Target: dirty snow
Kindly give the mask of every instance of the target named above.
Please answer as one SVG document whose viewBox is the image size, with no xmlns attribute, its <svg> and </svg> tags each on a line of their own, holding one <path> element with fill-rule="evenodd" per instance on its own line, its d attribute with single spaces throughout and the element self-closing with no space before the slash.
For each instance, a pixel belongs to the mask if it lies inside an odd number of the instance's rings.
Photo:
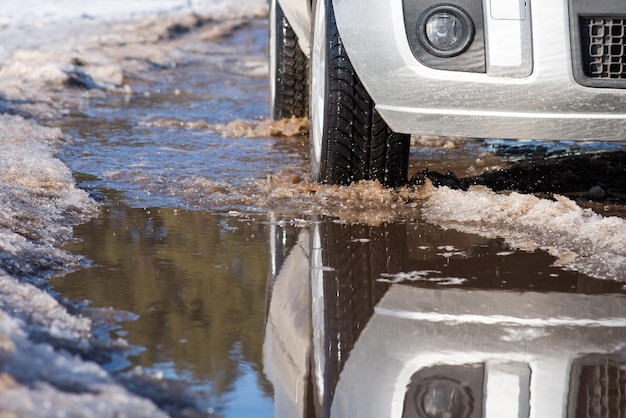
<svg viewBox="0 0 626 418">
<path fill-rule="evenodd" d="M 446 187 L 435 188 L 426 201 L 423 210 L 424 217 L 429 221 L 444 227 L 488 237 L 503 237 L 511 247 L 531 252 L 540 249 L 548 252 L 556 258 L 555 264 L 565 268 L 575 270 L 596 278 L 626 281 L 626 219 L 602 216 L 588 209 L 583 209 L 573 201 L 563 196 L 555 195 L 553 199 L 544 199 L 531 195 L 516 193 L 496 193 L 483 187 L 478 187 L 465 191 L 454 190 Z"/>
<path fill-rule="evenodd" d="M 216 124 L 203 121 L 190 121 L 173 118 L 154 118 L 148 119 L 141 124 L 154 127 L 169 128 L 175 127 L 177 128 L 207 130 L 219 132 L 223 137 L 234 138 L 240 137 L 253 138 L 265 138 L 269 136 L 278 137 L 276 136 L 292 137 L 306 135 L 308 134 L 308 118 L 302 118 L 292 117 L 288 119 L 277 121 L 267 119 L 262 121 L 246 121 L 239 119 L 233 121 L 226 124 Z"/>
<path fill-rule="evenodd" d="M 53 156 L 55 148 L 64 136 L 58 129 L 43 127 L 17 116 L 0 115 L 0 258 L 0 412 L 32 417 L 56 416 L 60 410 L 68 414 L 139 417 L 165 416 L 151 401 L 132 395 L 122 386 L 118 384 L 96 363 L 86 361 L 68 352 L 87 353 L 93 343 L 93 324 L 89 318 L 72 314 L 42 287 L 49 274 L 78 267 L 81 259 L 58 248 L 71 237 L 71 226 L 98 214 L 98 207 L 84 191 L 77 189 L 69 169 Z"/>
</svg>

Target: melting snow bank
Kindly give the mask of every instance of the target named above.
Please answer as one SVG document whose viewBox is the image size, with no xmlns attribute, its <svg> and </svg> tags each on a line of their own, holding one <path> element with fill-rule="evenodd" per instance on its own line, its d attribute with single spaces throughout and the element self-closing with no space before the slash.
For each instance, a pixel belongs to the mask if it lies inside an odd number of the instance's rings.
<svg viewBox="0 0 626 418">
<path fill-rule="evenodd" d="M 2 416 L 38 417 L 57 416 L 62 411 L 69 416 L 102 416 L 150 417 L 167 416 L 150 401 L 132 394 L 110 376 L 97 364 L 83 359 L 97 343 L 92 335 L 93 325 L 90 319 L 71 313 L 44 289 L 45 280 L 51 273 L 76 268 L 80 259 L 57 248 L 71 238 L 71 226 L 96 215 L 98 207 L 84 191 L 77 189 L 70 170 L 53 156 L 55 145 L 64 138 L 60 130 L 41 127 L 34 122 L 15 116 L 1 115 L 0 120 L 0 261 L 0 410 Z"/>
<path fill-rule="evenodd" d="M 0 115 L 0 210 L 0 245 L 2 249 L 0 256 L 0 267 L 13 276 L 29 279 L 39 275 L 44 270 L 48 275 L 61 269 L 71 268 L 77 264 L 78 259 L 56 248 L 66 242 L 71 234 L 71 226 L 85 221 L 97 214 L 97 206 L 85 192 L 76 188 L 74 179 L 69 169 L 60 161 L 53 156 L 55 147 L 64 137 L 59 129 L 41 127 L 34 122 L 17 116 Z"/>
<path fill-rule="evenodd" d="M 69 416 L 118 417 L 167 417 L 151 401 L 132 395 L 121 385 L 117 383 L 96 363 L 84 361 L 80 358 L 54 349 L 50 344 L 33 342 L 32 335 L 28 322 L 10 317 L 4 310 L 0 310 L 0 410 L 3 416 L 36 417 Z M 46 293 L 33 287 L 27 291 L 34 294 L 35 300 L 32 304 L 38 310 L 42 310 L 36 299 L 46 299 Z M 16 282 L 6 283 L 12 279 L 0 274 L 0 280 L 3 291 L 7 284 L 12 287 L 11 292 L 24 286 Z M 51 297 L 47 301 L 46 307 L 52 310 L 62 310 Z"/>
<path fill-rule="evenodd" d="M 453 190 L 446 187 L 434 189 L 423 207 L 423 214 L 427 220 L 443 227 L 492 238 L 503 238 L 511 247 L 527 251 L 544 250 L 557 258 L 555 263 L 561 267 L 581 272 L 596 278 L 626 281 L 626 220 L 615 217 L 604 217 L 593 212 L 589 209 L 583 209 L 566 197 L 555 195 L 553 200 L 543 199 L 530 195 L 516 193 L 498 194 L 483 187 L 472 188 L 468 191 Z"/>
</svg>

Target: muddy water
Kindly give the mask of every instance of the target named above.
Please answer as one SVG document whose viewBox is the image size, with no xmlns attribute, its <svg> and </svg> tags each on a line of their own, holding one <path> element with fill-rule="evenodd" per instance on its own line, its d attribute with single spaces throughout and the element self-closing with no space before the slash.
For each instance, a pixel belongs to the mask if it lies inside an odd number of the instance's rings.
<svg viewBox="0 0 626 418">
<path fill-rule="evenodd" d="M 81 183 L 103 205 L 100 217 L 77 228 L 69 249 L 92 260 L 92 267 L 52 280 L 54 289 L 67 297 L 131 313 L 110 335 L 127 339 L 136 349 L 114 371 L 137 367 L 165 380 L 180 381 L 195 398 L 198 411 L 227 417 L 426 416 L 527 416 L 530 409 L 538 416 L 588 416 L 589 410 L 611 416 L 624 400 L 606 399 L 602 394 L 624 386 L 621 351 L 626 341 L 626 291 L 621 282 L 596 279 L 558 266 L 546 249 L 515 250 L 503 240 L 441 228 L 421 219 L 420 208 L 432 182 L 468 187 L 448 169 L 465 178 L 478 178 L 486 168 L 511 168 L 520 148 L 506 143 L 414 138 L 413 173 L 427 167 L 432 172 L 409 187 L 391 192 L 371 183 L 342 188 L 314 185 L 307 180 L 306 122 L 293 120 L 275 126 L 267 122 L 267 81 L 264 70 L 266 29 L 263 22 L 254 22 L 206 47 L 210 52 L 182 68 L 158 70 L 134 82 L 135 94 L 92 103 L 61 124 L 76 140 L 61 155 Z M 610 209 L 620 214 L 620 182 L 606 187 Z M 558 192 L 584 195 L 585 190 L 571 190 L 565 184 Z M 533 145 L 530 154 L 546 152 Z"/>
<path fill-rule="evenodd" d="M 55 288 L 73 299 L 91 301 L 92 306 L 103 307 L 110 306 L 137 315 L 132 321 L 122 323 L 113 335 L 125 338 L 139 351 L 126 367 L 141 366 L 149 373 L 184 382 L 201 400 L 201 405 L 229 416 L 272 416 L 272 387 L 264 378 L 262 372 L 262 343 L 266 308 L 267 278 L 271 263 L 268 244 L 268 224 L 264 215 L 236 216 L 196 210 L 191 211 L 168 208 L 134 208 L 120 203 L 112 206 L 106 205 L 100 218 L 78 228 L 76 234 L 80 240 L 67 248 L 79 254 L 88 254 L 93 263 L 91 268 L 68 275 L 54 281 Z"/>
</svg>

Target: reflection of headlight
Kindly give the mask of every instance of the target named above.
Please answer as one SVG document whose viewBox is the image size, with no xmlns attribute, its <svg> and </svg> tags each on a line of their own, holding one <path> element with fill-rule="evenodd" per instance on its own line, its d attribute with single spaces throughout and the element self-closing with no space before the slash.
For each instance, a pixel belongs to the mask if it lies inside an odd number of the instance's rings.
<svg viewBox="0 0 626 418">
<path fill-rule="evenodd" d="M 417 411 L 426 418 L 448 418 L 467 417 L 471 410 L 471 397 L 468 388 L 464 388 L 460 383 L 454 380 L 446 378 L 433 378 L 423 383 L 419 389 L 414 400 Z"/>
<path fill-rule="evenodd" d="M 482 403 L 481 403 L 483 388 L 484 364 L 454 365 L 439 365 L 417 371 L 412 377 L 411 382 L 407 389 L 404 405 L 403 418 L 472 418 L 482 416 Z M 479 399 L 478 404 L 473 401 Z"/>
</svg>

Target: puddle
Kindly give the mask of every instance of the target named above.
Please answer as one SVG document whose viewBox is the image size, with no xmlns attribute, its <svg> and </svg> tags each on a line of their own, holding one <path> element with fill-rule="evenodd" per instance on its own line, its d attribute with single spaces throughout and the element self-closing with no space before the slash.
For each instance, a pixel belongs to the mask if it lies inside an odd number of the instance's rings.
<svg viewBox="0 0 626 418">
<path fill-rule="evenodd" d="M 90 268 L 51 280 L 54 289 L 70 299 L 90 301 L 92 307 L 112 307 L 138 315 L 136 320 L 121 323 L 111 337 L 123 337 L 142 351 L 131 359 L 127 367 L 141 366 L 145 372 L 165 378 L 184 382 L 206 407 L 226 416 L 272 416 L 271 387 L 259 371 L 263 369 L 261 352 L 266 306 L 267 282 L 270 262 L 267 220 L 263 217 L 231 216 L 209 212 L 172 209 L 140 209 L 118 204 L 105 206 L 99 218 L 76 228 L 75 234 L 80 240 L 66 247 L 71 252 L 88 255 L 93 264 Z M 240 415 L 240 403 L 243 399 L 254 404 L 254 413 Z"/>
<path fill-rule="evenodd" d="M 554 266 L 554 257 L 540 250 L 531 253 L 512 250 L 504 241 L 447 230 L 429 224 L 398 222 L 376 226 L 348 223 L 337 218 L 315 217 L 305 220 L 276 219 L 269 215 L 158 208 L 134 208 L 121 204 L 106 204 L 99 218 L 76 228 L 77 241 L 65 249 L 90 256 L 93 267 L 52 280 L 54 289 L 70 299 L 91 301 L 91 307 L 112 307 L 137 314 L 136 320 L 121 322 L 111 336 L 124 338 L 140 350 L 124 368 L 140 367 L 150 375 L 184 383 L 204 410 L 231 417 L 307 416 L 305 410 L 323 411 L 320 416 L 345 416 L 345 412 L 334 412 L 334 397 L 346 398 L 351 411 L 357 404 L 377 405 L 385 399 L 379 398 L 372 404 L 340 381 L 365 373 L 385 373 L 388 366 L 408 382 L 405 367 L 420 369 L 421 362 L 455 364 L 464 359 L 450 352 L 454 347 L 485 370 L 500 367 L 490 359 L 499 356 L 502 363 L 526 361 L 524 368 L 537 367 L 535 360 L 550 368 L 556 361 L 548 347 L 567 342 L 567 362 L 589 353 L 611 353 L 620 341 L 626 341 L 626 313 L 623 283 L 595 279 Z M 540 391 L 564 376 L 544 376 L 535 389 Z M 391 322 L 383 328 L 384 337 L 369 336 L 382 320 Z M 418 331 L 440 342 L 411 341 Z M 389 376 L 377 389 L 396 390 Z M 305 388 L 316 396 L 302 398 L 306 394 L 293 392 L 295 387 Z M 379 347 L 381 339 L 398 343 Z M 402 357 L 409 362 L 401 368 L 397 363 Z M 375 375 L 360 380 L 379 381 Z M 291 414 L 301 407 L 300 415 Z"/>
</svg>

